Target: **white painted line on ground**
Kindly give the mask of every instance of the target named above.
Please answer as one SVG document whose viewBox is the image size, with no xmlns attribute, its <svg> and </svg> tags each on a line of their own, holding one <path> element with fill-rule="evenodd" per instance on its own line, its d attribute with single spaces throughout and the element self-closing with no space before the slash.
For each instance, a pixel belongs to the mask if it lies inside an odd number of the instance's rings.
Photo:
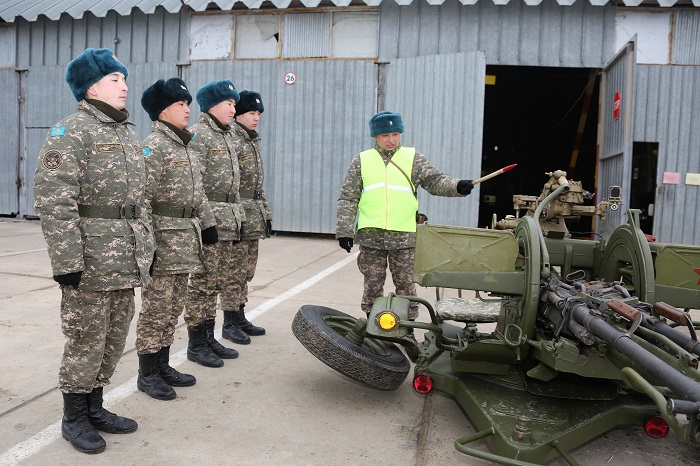
<svg viewBox="0 0 700 466">
<path fill-rule="evenodd" d="M 255 308 L 250 312 L 246 311 L 246 317 L 253 318 L 258 317 L 277 305 L 286 300 L 303 291 L 344 266 L 353 261 L 354 261 L 359 253 L 354 253 L 330 267 L 310 278 L 300 284 L 281 294 L 277 297 L 267 301 Z"/>
<path fill-rule="evenodd" d="M 7 257 L 16 255 L 20 255 L 32 253 L 41 252 L 47 251 L 47 248 L 42 248 L 44 249 L 39 249 L 22 251 L 7 253 L 0 254 L 0 257 Z"/>
<path fill-rule="evenodd" d="M 14 465 L 30 457 L 61 437 L 61 421 L 59 420 L 33 436 L 0 454 L 0 465 Z M 258 317 L 279 304 L 312 286 L 324 278 L 356 259 L 358 253 L 354 253 L 296 286 L 265 302 L 255 308 L 246 315 L 251 319 Z M 106 407 L 119 402 L 123 400 L 137 391 L 136 383 L 137 375 L 126 382 L 108 392 L 104 397 L 104 403 Z M 170 365 L 175 368 L 186 360 L 186 348 L 175 353 L 170 356 Z"/>
</svg>

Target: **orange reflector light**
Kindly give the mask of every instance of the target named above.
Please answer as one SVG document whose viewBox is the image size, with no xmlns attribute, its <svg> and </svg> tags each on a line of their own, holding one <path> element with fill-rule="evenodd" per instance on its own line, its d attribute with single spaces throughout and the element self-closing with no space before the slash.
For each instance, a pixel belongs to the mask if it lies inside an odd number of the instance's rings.
<svg viewBox="0 0 700 466">
<path fill-rule="evenodd" d="M 413 386 L 416 392 L 420 394 L 426 394 L 432 391 L 433 387 L 433 381 L 431 377 L 425 374 L 419 374 L 415 376 L 413 382 Z"/>
<path fill-rule="evenodd" d="M 397 323 L 397 316 L 390 312 L 385 312 L 380 314 L 378 318 L 378 323 L 380 327 L 384 330 L 391 330 L 395 328 Z"/>
<path fill-rule="evenodd" d="M 656 414 L 648 417 L 645 421 L 643 426 L 646 434 L 651 437 L 657 439 L 666 437 L 668 434 L 670 429 L 669 426 L 665 420 L 661 415 Z"/>
</svg>

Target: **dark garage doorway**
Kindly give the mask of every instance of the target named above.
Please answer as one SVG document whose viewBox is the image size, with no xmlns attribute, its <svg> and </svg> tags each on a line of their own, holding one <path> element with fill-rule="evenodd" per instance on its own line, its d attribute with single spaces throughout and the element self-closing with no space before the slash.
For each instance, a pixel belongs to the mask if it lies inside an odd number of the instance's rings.
<svg viewBox="0 0 700 466">
<path fill-rule="evenodd" d="M 600 78 L 597 70 L 581 68 L 520 67 L 516 66 L 486 66 L 487 82 L 485 93 L 482 165 L 482 176 L 510 164 L 517 163 L 517 168 L 481 185 L 478 226 L 490 228 L 494 213 L 499 220 L 514 213 L 512 199 L 514 194 L 538 195 L 548 178 L 544 173 L 556 170 L 565 170 L 569 179 L 581 181 L 585 189 L 593 193 L 595 189 L 595 176 L 599 86 Z M 570 232 L 587 236 L 592 230 L 590 217 L 568 222 Z M 490 76 L 493 84 L 488 84 Z M 586 205 L 594 205 L 592 200 Z"/>
</svg>

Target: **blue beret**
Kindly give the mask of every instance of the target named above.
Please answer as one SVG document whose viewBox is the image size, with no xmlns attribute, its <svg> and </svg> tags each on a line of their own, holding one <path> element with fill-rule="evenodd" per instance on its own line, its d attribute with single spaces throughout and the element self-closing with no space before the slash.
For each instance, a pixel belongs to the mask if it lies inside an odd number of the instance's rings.
<svg viewBox="0 0 700 466">
<path fill-rule="evenodd" d="M 203 86 L 197 91 L 196 98 L 202 112 L 205 112 L 214 106 L 226 100 L 233 100 L 238 102 L 239 98 L 239 95 L 233 83 L 229 80 L 219 80 L 217 81 L 213 81 Z"/>
<path fill-rule="evenodd" d="M 403 133 L 404 129 L 402 121 L 401 115 L 397 113 L 387 111 L 383 111 L 372 116 L 369 121 L 370 135 L 373 137 L 377 135 L 389 133 Z"/>
<path fill-rule="evenodd" d="M 179 78 L 171 78 L 166 81 L 162 79 L 159 80 L 144 91 L 140 102 L 152 121 L 156 121 L 161 112 L 175 102 L 187 101 L 188 105 L 192 102 L 192 97 L 187 88 L 183 80 Z"/>
<path fill-rule="evenodd" d="M 261 97 L 259 93 L 252 91 L 244 90 L 240 92 L 240 100 L 236 106 L 236 116 L 241 115 L 248 112 L 255 111 L 264 112 L 264 108 L 263 103 Z"/>
<path fill-rule="evenodd" d="M 97 49 L 93 48 L 88 48 L 68 64 L 67 66 L 65 79 L 77 101 L 83 100 L 88 88 L 109 74 L 116 72 L 121 72 L 126 77 L 129 75 L 126 66 L 119 61 L 112 50 L 104 48 Z"/>
</svg>

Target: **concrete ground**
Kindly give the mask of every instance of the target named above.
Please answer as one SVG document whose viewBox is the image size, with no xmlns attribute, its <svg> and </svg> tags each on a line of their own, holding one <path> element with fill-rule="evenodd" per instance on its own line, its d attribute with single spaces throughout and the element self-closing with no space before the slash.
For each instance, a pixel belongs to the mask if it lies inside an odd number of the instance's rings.
<svg viewBox="0 0 700 466">
<path fill-rule="evenodd" d="M 136 390 L 137 356 L 135 346 L 135 318 L 123 357 L 106 391 L 105 404 L 111 411 L 137 419 L 140 428 L 129 435 L 103 434 L 108 446 L 105 452 L 91 457 L 76 451 L 59 435 L 63 400 L 55 385 L 64 341 L 59 320 L 60 292 L 52 274 L 39 222 L 4 220 L 0 222 L 0 446 L 0 464 L 36 464 L 71 465 L 88 462 L 98 465 L 159 465 L 212 464 L 273 465 L 414 464 L 419 466 L 454 464 L 484 465 L 489 463 L 459 453 L 452 445 L 455 439 L 475 431 L 455 401 L 438 393 L 425 397 L 414 393 L 409 377 L 397 391 L 379 392 L 354 382 L 324 365 L 302 347 L 291 332 L 291 321 L 302 304 L 320 304 L 358 316 L 363 280 L 354 262 L 355 254 L 348 255 L 330 238 L 278 235 L 261 243 L 259 266 L 252 286 L 246 315 L 256 324 L 267 328 L 267 335 L 253 338 L 251 345 L 234 345 L 242 356 L 217 369 L 205 368 L 186 360 L 187 331 L 181 319 L 171 353 L 171 365 L 198 378 L 196 386 L 177 389 L 178 397 L 172 401 L 157 401 Z M 580 464 L 653 465 L 674 466 L 698 462 L 699 452 L 671 438 L 654 441 L 645 436 L 637 426 L 612 431 L 572 452 Z M 433 299 L 434 290 L 419 289 L 420 296 Z M 137 311 L 141 304 L 137 290 Z"/>
</svg>

